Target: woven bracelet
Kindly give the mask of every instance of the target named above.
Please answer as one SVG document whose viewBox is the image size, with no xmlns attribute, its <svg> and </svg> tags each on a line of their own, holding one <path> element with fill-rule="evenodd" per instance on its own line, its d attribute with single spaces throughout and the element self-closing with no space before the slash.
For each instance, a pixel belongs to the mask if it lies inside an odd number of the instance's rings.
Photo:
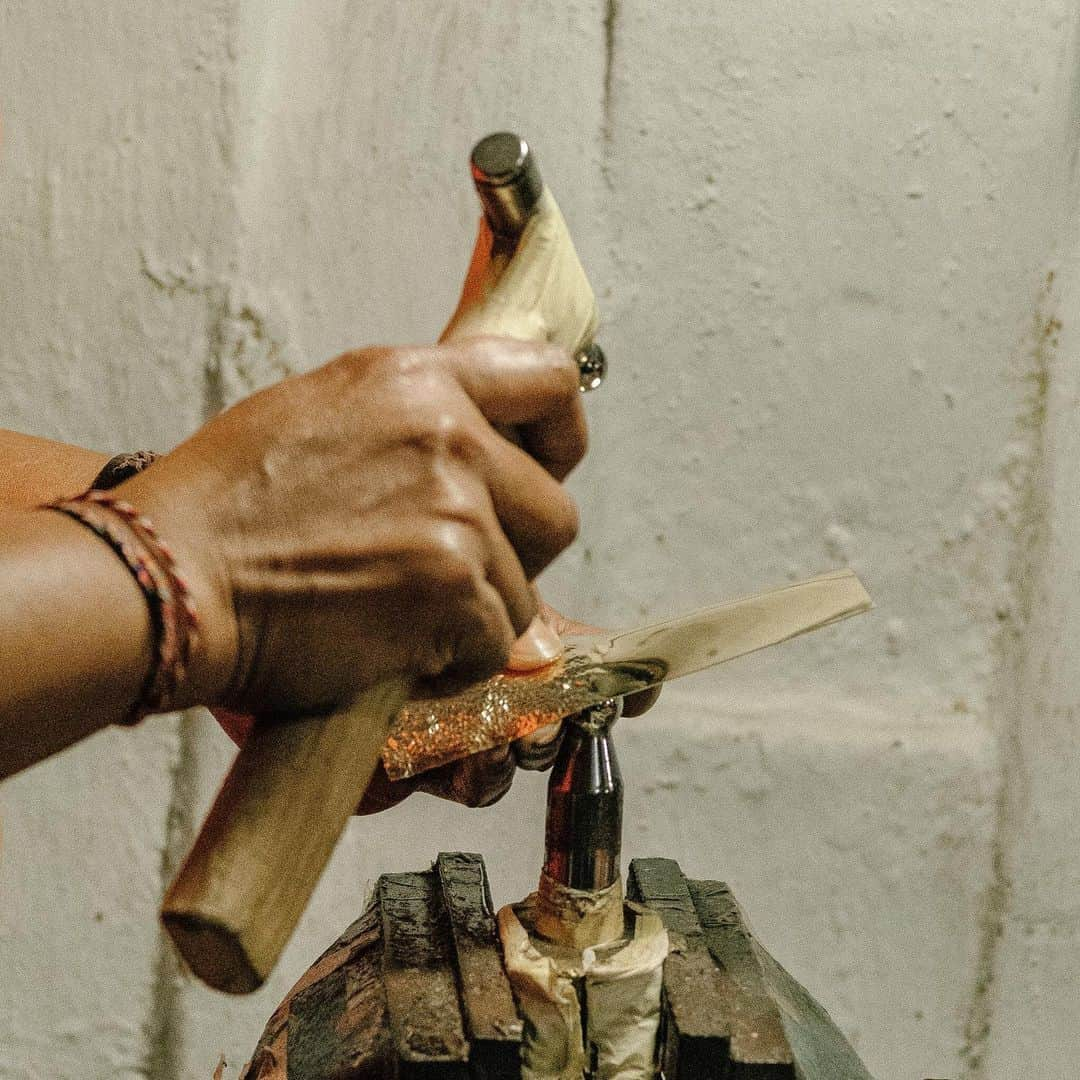
<svg viewBox="0 0 1080 1080">
<path fill-rule="evenodd" d="M 146 599 L 151 622 L 153 662 L 136 701 L 124 723 L 133 724 L 150 714 L 169 711 L 175 704 L 177 692 L 184 682 L 191 654 L 198 640 L 199 620 L 186 583 L 177 570 L 172 552 L 158 536 L 154 525 L 131 504 L 104 492 L 92 490 L 80 496 L 48 504 L 46 508 L 56 510 L 82 523 L 108 544 L 128 568 Z"/>
</svg>

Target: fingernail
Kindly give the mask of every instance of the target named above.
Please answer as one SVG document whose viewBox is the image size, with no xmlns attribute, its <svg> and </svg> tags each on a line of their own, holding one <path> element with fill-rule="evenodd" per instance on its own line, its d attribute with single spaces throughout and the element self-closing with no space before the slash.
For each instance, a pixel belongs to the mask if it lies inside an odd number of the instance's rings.
<svg viewBox="0 0 1080 1080">
<path fill-rule="evenodd" d="M 530 745 L 538 747 L 545 747 L 558 738 L 562 730 L 562 724 L 552 724 L 543 726 L 522 739 L 521 741 Z"/>
<path fill-rule="evenodd" d="M 514 644 L 507 665 L 508 669 L 514 671 L 529 671 L 549 664 L 562 653 L 562 643 L 557 633 L 538 617 L 533 619 L 528 628 Z"/>
</svg>

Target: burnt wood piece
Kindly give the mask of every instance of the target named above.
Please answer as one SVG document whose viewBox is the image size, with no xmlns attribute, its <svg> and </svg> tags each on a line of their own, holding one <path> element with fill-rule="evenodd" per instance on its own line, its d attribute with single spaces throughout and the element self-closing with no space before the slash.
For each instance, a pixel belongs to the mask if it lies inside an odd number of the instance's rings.
<svg viewBox="0 0 1080 1080">
<path fill-rule="evenodd" d="M 383 929 L 383 980 L 389 1024 L 398 1062 L 398 1080 L 452 1080 L 468 1080 L 468 1048 L 459 1002 L 449 919 L 444 908 L 437 874 L 432 872 L 388 874 L 378 879 L 377 894 Z"/>
<path fill-rule="evenodd" d="M 522 1025 L 504 966 L 488 881 L 482 857 L 472 853 L 439 853 L 436 865 L 443 903 L 449 919 L 466 1034 L 468 1039 L 470 1073 L 477 1080 L 519 1080 Z"/>
<path fill-rule="evenodd" d="M 666 858 L 639 858 L 631 861 L 626 889 L 628 898 L 643 904 L 660 916 L 666 929 L 671 933 L 687 936 L 702 934 L 702 929 L 683 874 L 677 862 Z"/>
<path fill-rule="evenodd" d="M 628 897 L 659 913 L 672 939 L 672 951 L 665 963 L 661 1039 L 661 1064 L 669 1080 L 873 1080 L 823 1008 L 754 939 L 729 888 L 718 881 L 687 881 L 676 862 L 668 859 L 635 859 L 631 863 L 627 886 Z"/>
<path fill-rule="evenodd" d="M 394 1075 L 391 1043 L 387 1026 L 385 997 L 381 977 L 381 922 L 378 909 L 372 906 L 333 943 L 301 978 L 270 1019 L 241 1080 L 377 1080 Z"/>
<path fill-rule="evenodd" d="M 709 952 L 730 979 L 729 995 L 722 1007 L 732 1012 L 732 1059 L 737 1063 L 731 1077 L 777 1078 L 794 1076 L 801 1080 L 874 1080 L 826 1012 L 769 954 L 748 929 L 731 891 L 721 882 L 687 880 L 687 886 L 699 918 Z M 768 1072 L 770 1057 L 781 1057 L 780 1038 L 785 1042 L 787 1064 L 779 1061 Z"/>
<path fill-rule="evenodd" d="M 732 1053 L 733 1014 L 730 978 L 715 961 L 708 948 L 705 934 L 686 881 L 677 863 L 669 859 L 633 859 L 628 879 L 628 896 L 659 914 L 671 938 L 671 950 L 664 966 L 660 1050 L 661 1067 L 667 1080 L 726 1080 L 730 1077 L 795 1077 L 790 1067 L 786 1072 L 760 1071 L 761 1064 L 771 1071 L 777 1062 L 744 1061 Z M 786 1044 L 780 1045 L 779 1052 L 787 1051 Z"/>
<path fill-rule="evenodd" d="M 687 881 L 687 886 L 701 925 L 704 943 L 721 975 L 716 996 L 707 1004 L 724 1017 L 729 1031 L 730 1077 L 740 1080 L 794 1080 L 798 1076 L 777 1006 L 770 997 L 750 945 L 750 938 L 730 891 L 724 883 Z"/>
</svg>

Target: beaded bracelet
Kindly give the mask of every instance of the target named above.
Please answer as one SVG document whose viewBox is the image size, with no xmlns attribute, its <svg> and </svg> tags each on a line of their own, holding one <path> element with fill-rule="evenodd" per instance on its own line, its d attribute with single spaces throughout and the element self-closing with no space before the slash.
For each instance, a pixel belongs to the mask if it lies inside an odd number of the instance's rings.
<svg viewBox="0 0 1080 1080">
<path fill-rule="evenodd" d="M 133 724 L 150 714 L 170 711 L 185 677 L 191 654 L 198 640 L 199 619 L 186 582 L 177 570 L 173 554 L 165 542 L 159 538 L 153 523 L 129 503 L 102 491 L 92 490 L 76 497 L 48 504 L 46 508 L 61 512 L 86 526 L 108 544 L 128 568 L 146 599 L 151 621 L 153 644 L 153 663 L 136 701 L 124 723 Z"/>
</svg>

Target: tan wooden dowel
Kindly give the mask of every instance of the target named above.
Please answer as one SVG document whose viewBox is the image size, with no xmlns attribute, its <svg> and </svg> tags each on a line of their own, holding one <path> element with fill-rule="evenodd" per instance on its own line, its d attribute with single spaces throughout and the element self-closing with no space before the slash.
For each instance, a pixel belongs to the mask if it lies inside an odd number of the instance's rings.
<svg viewBox="0 0 1080 1080">
<path fill-rule="evenodd" d="M 407 699 L 410 686 L 403 680 L 387 681 L 361 695 L 351 707 L 330 716 L 257 724 L 235 761 L 189 855 L 166 896 L 162 911 L 163 923 L 192 970 L 209 985 L 232 994 L 255 991 L 269 975 L 304 910 L 342 832 L 372 776 L 390 719 Z"/>
</svg>

